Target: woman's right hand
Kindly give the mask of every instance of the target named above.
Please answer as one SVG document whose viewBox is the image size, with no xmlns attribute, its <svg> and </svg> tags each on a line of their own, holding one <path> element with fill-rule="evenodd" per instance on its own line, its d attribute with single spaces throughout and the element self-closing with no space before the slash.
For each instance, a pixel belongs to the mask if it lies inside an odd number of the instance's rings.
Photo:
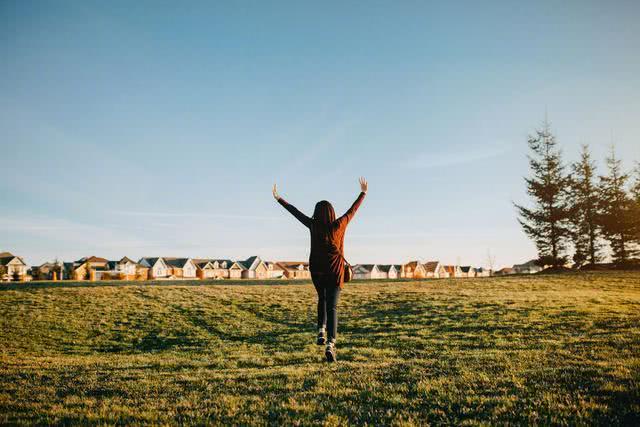
<svg viewBox="0 0 640 427">
<path fill-rule="evenodd" d="M 365 178 L 364 177 L 360 177 L 359 181 L 361 190 L 364 193 L 366 193 L 368 189 L 368 184 Z"/>
<path fill-rule="evenodd" d="M 275 199 L 275 200 L 279 201 L 280 197 L 277 191 L 277 187 L 275 183 L 272 190 L 273 196 Z"/>
</svg>

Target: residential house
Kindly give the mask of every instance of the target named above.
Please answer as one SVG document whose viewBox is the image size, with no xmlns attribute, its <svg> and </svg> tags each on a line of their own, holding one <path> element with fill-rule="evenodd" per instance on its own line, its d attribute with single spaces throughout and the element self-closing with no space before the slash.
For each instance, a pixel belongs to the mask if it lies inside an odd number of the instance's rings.
<svg viewBox="0 0 640 427">
<path fill-rule="evenodd" d="M 163 259 L 171 271 L 170 276 L 177 278 L 193 279 L 197 278 L 197 269 L 195 264 L 192 259 L 188 258 L 163 257 Z"/>
<path fill-rule="evenodd" d="M 62 262 L 57 262 L 46 262 L 38 266 L 32 267 L 32 275 L 35 280 L 62 280 L 63 276 L 63 272 L 64 268 Z"/>
<path fill-rule="evenodd" d="M 268 278 L 275 278 L 279 279 L 285 277 L 284 272 L 285 274 L 285 270 L 283 266 L 279 265 L 279 263 L 269 261 L 271 262 L 265 262 L 266 265 L 268 270 Z"/>
<path fill-rule="evenodd" d="M 143 257 L 137 262 L 142 266 L 148 268 L 148 279 L 160 279 L 169 277 L 171 274 L 171 269 L 164 260 L 160 257 Z"/>
<path fill-rule="evenodd" d="M 244 263 L 237 261 L 233 261 L 231 265 L 230 265 L 228 269 L 229 275 L 228 277 L 231 279 L 239 279 L 243 278 L 243 272 L 248 269 L 244 266 Z"/>
<path fill-rule="evenodd" d="M 66 279 L 77 281 L 89 280 L 92 281 L 99 280 L 103 272 L 108 270 L 108 261 L 104 258 L 93 256 L 89 256 L 70 263 L 64 263 L 64 275 Z"/>
<path fill-rule="evenodd" d="M 461 277 L 466 278 L 471 278 L 475 277 L 475 270 L 473 267 L 469 266 L 461 266 L 460 269 L 461 273 Z"/>
<path fill-rule="evenodd" d="M 499 276 L 510 275 L 515 274 L 515 273 L 513 269 L 514 268 L 506 267 L 499 270 L 494 273 L 495 276 Z"/>
<path fill-rule="evenodd" d="M 403 277 L 406 278 L 418 279 L 422 279 L 426 278 L 426 271 L 423 264 L 418 261 L 412 261 L 403 265 Z"/>
<path fill-rule="evenodd" d="M 212 264 L 211 264 L 210 260 L 206 259 L 192 259 L 193 262 L 196 268 L 196 278 L 203 280 L 211 279 L 215 279 L 214 269 Z"/>
<path fill-rule="evenodd" d="M 125 256 L 118 261 L 108 261 L 108 270 L 100 273 L 95 274 L 103 280 L 147 280 L 149 268 L 141 265 Z"/>
<path fill-rule="evenodd" d="M 534 259 L 522 264 L 514 264 L 512 268 L 515 274 L 531 274 L 538 273 L 544 269 L 538 265 L 537 260 Z"/>
<path fill-rule="evenodd" d="M 353 279 L 378 279 L 381 274 L 376 264 L 357 264 L 352 267 L 353 269 Z"/>
<path fill-rule="evenodd" d="M 476 277 L 490 277 L 491 273 L 492 272 L 488 269 L 485 269 L 481 267 L 477 268 L 474 268 L 475 276 Z"/>
<path fill-rule="evenodd" d="M 450 278 L 457 278 L 462 277 L 462 272 L 459 266 L 455 265 L 445 265 L 444 268 L 447 273 L 449 279 Z"/>
<path fill-rule="evenodd" d="M 377 265 L 377 266 L 379 273 L 379 278 L 388 279 L 396 279 L 398 276 L 398 270 L 397 270 L 395 265 Z"/>
<path fill-rule="evenodd" d="M 389 278 L 398 279 L 402 277 L 401 273 L 402 271 L 403 266 L 401 265 L 393 265 L 395 273 L 395 277 L 391 277 L 391 272 Z"/>
<path fill-rule="evenodd" d="M 0 281 L 24 281 L 30 279 L 27 273 L 28 267 L 27 265 L 21 257 L 16 256 L 9 252 L 0 252 Z"/>
<path fill-rule="evenodd" d="M 241 273 L 241 277 L 247 279 L 258 279 L 260 280 L 268 278 L 268 270 L 267 266 L 264 261 L 261 260 L 259 256 L 252 256 L 243 261 L 236 262 L 244 268 Z"/>
<path fill-rule="evenodd" d="M 234 261 L 227 259 L 212 259 L 211 262 L 214 269 L 214 274 L 215 278 L 221 279 L 226 278 L 230 278 L 230 268 L 235 264 Z"/>
<path fill-rule="evenodd" d="M 423 266 L 425 270 L 426 278 L 445 278 L 449 277 L 448 273 L 444 267 L 439 261 L 427 261 Z"/>
<path fill-rule="evenodd" d="M 288 279 L 310 279 L 311 275 L 308 262 L 288 261 L 282 261 L 277 263 L 283 270 L 284 277 Z"/>
</svg>

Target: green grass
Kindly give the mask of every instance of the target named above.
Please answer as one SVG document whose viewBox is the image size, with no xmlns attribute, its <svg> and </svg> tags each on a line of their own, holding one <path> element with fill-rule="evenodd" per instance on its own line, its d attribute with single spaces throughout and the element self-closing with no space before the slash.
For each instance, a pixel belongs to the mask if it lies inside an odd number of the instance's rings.
<svg viewBox="0 0 640 427">
<path fill-rule="evenodd" d="M 324 363 L 323 348 L 315 345 L 315 292 L 310 284 L 244 286 L 218 282 L 206 286 L 183 283 L 76 286 L 44 285 L 18 285 L 0 289 L 0 424 L 100 423 L 105 424 L 177 423 L 254 424 L 398 425 L 425 424 L 640 424 L 640 273 L 616 273 L 408 282 L 358 282 L 346 285 L 341 298 L 337 364 Z"/>
</svg>

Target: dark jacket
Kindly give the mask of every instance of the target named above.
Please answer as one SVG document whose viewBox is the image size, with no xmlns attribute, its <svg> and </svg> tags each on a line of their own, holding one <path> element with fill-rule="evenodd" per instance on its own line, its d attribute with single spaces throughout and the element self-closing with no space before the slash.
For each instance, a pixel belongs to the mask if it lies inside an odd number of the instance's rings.
<svg viewBox="0 0 640 427">
<path fill-rule="evenodd" d="M 347 226 L 365 197 L 365 193 L 361 192 L 357 199 L 344 215 L 340 217 L 330 224 L 323 224 L 307 216 L 281 198 L 278 199 L 279 203 L 310 230 L 311 240 L 311 248 L 309 260 L 309 268 L 312 273 L 323 273 L 333 275 L 340 287 L 343 285 L 344 277 L 344 237 Z"/>
</svg>

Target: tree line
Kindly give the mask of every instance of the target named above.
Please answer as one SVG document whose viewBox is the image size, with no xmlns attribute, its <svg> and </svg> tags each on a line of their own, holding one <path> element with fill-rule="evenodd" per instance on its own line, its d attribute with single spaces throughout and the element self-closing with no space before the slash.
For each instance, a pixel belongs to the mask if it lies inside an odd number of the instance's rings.
<svg viewBox="0 0 640 427">
<path fill-rule="evenodd" d="M 539 264 L 561 268 L 572 261 L 574 268 L 601 263 L 609 253 L 614 264 L 620 267 L 640 261 L 634 258 L 640 253 L 640 163 L 636 162 L 635 168 L 631 171 L 623 170 L 621 160 L 617 158 L 613 145 L 605 161 L 604 173 L 599 174 L 588 145 L 583 145 L 579 160 L 568 165 L 563 162 L 562 153 L 547 121 L 544 125 L 528 138 L 530 175 L 525 178 L 528 193 L 532 202 L 530 206 L 515 205 L 524 231 L 536 243 Z"/>
</svg>

